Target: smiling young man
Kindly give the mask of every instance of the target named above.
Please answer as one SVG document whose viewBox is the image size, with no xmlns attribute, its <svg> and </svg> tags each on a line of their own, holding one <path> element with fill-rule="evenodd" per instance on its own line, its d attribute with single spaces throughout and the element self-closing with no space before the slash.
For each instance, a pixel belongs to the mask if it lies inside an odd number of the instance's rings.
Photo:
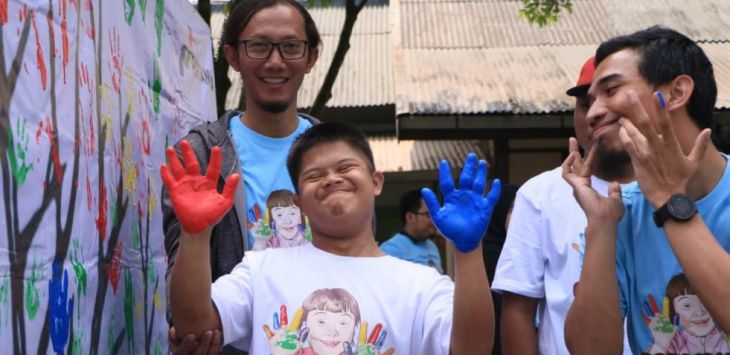
<svg viewBox="0 0 730 355">
<path fill-rule="evenodd" d="M 563 176 L 573 186 L 575 196 L 587 216 L 585 260 L 579 287 L 565 323 L 566 343 L 574 354 L 618 353 L 622 345 L 622 321 L 627 318 L 629 339 L 633 353 L 728 353 L 730 345 L 722 330 L 730 330 L 730 282 L 730 172 L 726 155 L 719 152 L 709 140 L 717 91 L 712 65 L 702 50 L 694 41 L 669 28 L 653 27 L 626 36 L 621 36 L 604 42 L 596 52 L 596 70 L 589 94 L 593 101 L 587 117 L 596 124 L 592 134 L 600 149 L 630 157 L 637 182 L 624 188 L 622 204 L 621 190 L 615 182 L 609 189 L 609 197 L 602 197 L 593 190 L 589 178 L 591 161 L 597 155 L 591 152 L 584 162 L 575 148 L 563 165 Z M 686 317 L 676 310 L 690 305 L 697 311 L 693 320 L 699 327 L 689 329 Z M 682 282 L 673 281 L 680 275 L 687 278 Z M 675 297 L 679 294 L 698 297 Z"/>
<path fill-rule="evenodd" d="M 272 241 L 272 225 L 266 214 L 267 200 L 272 192 L 295 191 L 285 165 L 287 153 L 295 138 L 316 122 L 313 118 L 297 113 L 297 92 L 305 76 L 315 64 L 319 55 L 320 37 L 311 15 L 295 0 L 245 0 L 232 10 L 224 26 L 222 39 L 226 58 L 231 68 L 240 73 L 245 93 L 245 112 L 230 111 L 216 121 L 203 124 L 193 129 L 184 139 L 189 142 L 202 168 L 206 170 L 212 147 L 220 146 L 223 151 L 221 176 L 217 184 L 221 187 L 228 176 L 238 172 L 244 180 L 236 192 L 234 205 L 213 228 L 211 239 L 211 273 L 212 281 L 228 273 L 242 260 L 245 251 L 255 246 L 283 245 Z M 163 224 L 168 262 L 167 278 L 176 260 L 182 227 L 173 210 L 168 190 L 162 189 Z M 301 235 L 310 235 L 305 229 Z M 179 143 L 175 146 L 179 153 Z"/>
<path fill-rule="evenodd" d="M 505 355 L 518 354 L 568 354 L 563 329 L 568 310 L 574 298 L 574 294 L 583 264 L 586 220 L 585 215 L 571 193 L 571 187 L 561 176 L 561 168 L 557 167 L 530 179 L 518 190 L 505 243 L 500 255 L 492 288 L 502 294 L 501 332 L 502 350 Z M 576 138 L 569 143 L 576 149 L 578 145 L 586 151 L 597 148 L 593 141 L 594 123 L 587 120 L 586 115 L 590 107 L 590 101 L 587 94 L 594 74 L 594 58 L 592 55 L 583 65 L 576 85 L 565 92 L 576 99 L 573 116 Z M 610 181 L 617 180 L 623 183 L 629 182 L 633 176 L 629 158 L 622 159 L 615 155 L 601 153 L 594 160 L 594 172 L 590 183 L 602 196 L 607 194 Z M 625 354 L 631 354 L 628 344 L 624 349 Z M 536 317 L 540 321 L 536 331 L 534 326 Z"/>
<path fill-rule="evenodd" d="M 174 208 L 183 225 L 178 259 L 172 269 L 170 283 L 172 317 L 179 331 L 198 335 L 213 329 L 222 330 L 224 342 L 257 354 L 294 354 L 319 347 L 333 347 L 326 352 L 350 354 L 487 354 L 491 349 L 494 331 L 492 303 L 480 246 L 499 193 L 499 183 L 496 179 L 488 196 L 484 197 L 487 164 L 472 154 L 468 157 L 456 189 L 447 162 L 440 165 L 440 185 L 445 198 L 441 208 L 433 191 L 424 188 L 423 197 L 436 226 L 455 246 L 455 282 L 429 268 L 384 255 L 378 248 L 372 227 L 374 199 L 382 190 L 383 174 L 375 170 L 372 153 L 364 135 L 352 126 L 342 123 L 322 123 L 307 130 L 293 145 L 287 163 L 297 194 L 295 201 L 311 220 L 313 243 L 301 246 L 249 252 L 230 274 L 221 277 L 211 287 L 209 258 L 211 229 L 230 207 L 239 176 L 231 175 L 219 195 L 215 185 L 220 173 L 220 148 L 214 148 L 208 172 L 203 177 L 188 142 L 181 142 L 185 169 L 171 147 L 167 152 L 169 165 L 161 168 L 164 183 L 170 191 Z M 345 329 L 349 340 L 351 330 L 331 322 L 329 328 L 303 309 L 289 313 L 315 292 L 347 293 L 354 301 L 333 301 L 323 296 L 323 304 L 310 307 L 325 310 L 331 316 L 357 313 L 358 337 L 356 344 L 334 334 Z M 325 330 L 331 336 L 322 341 Z"/>
</svg>

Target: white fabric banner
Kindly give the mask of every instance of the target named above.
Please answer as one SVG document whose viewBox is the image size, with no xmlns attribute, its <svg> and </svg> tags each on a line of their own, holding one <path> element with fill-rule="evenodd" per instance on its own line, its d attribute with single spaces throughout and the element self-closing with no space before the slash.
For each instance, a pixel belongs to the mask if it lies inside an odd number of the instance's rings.
<svg viewBox="0 0 730 355">
<path fill-rule="evenodd" d="M 158 354 L 167 352 L 166 292 L 165 277 L 166 262 L 162 231 L 159 166 L 164 160 L 164 149 L 200 123 L 216 119 L 210 30 L 187 0 L 0 0 L 0 162 L 2 167 L 0 217 L 0 353 L 24 353 Z"/>
</svg>

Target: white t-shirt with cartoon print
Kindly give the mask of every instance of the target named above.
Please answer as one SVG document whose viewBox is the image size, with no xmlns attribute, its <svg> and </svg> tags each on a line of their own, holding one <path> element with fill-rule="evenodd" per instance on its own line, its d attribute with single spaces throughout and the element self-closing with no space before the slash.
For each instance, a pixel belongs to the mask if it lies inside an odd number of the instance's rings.
<svg viewBox="0 0 730 355">
<path fill-rule="evenodd" d="M 540 354 L 569 354 L 564 339 L 564 321 L 570 306 L 574 299 L 574 285 L 579 279 L 585 251 L 585 238 L 584 233 L 587 221 L 584 213 L 574 198 L 572 188 L 562 177 L 562 168 L 558 167 L 529 179 L 517 192 L 505 243 L 498 262 L 492 289 L 497 292 L 508 292 L 542 300 L 538 308 L 538 345 Z M 591 177 L 591 184 L 596 191 L 605 196 L 608 190 L 609 183 L 596 177 Z M 624 354 L 631 354 L 628 344 L 624 343 Z"/>
<path fill-rule="evenodd" d="M 212 298 L 221 318 L 224 342 L 248 351 L 253 355 L 285 353 L 292 354 L 377 354 L 390 352 L 397 354 L 449 354 L 452 323 L 454 283 L 446 276 L 440 275 L 432 268 L 404 261 L 390 256 L 374 257 L 346 257 L 328 253 L 309 244 L 296 247 L 247 252 L 242 262 L 229 274 L 218 279 L 212 286 Z"/>
</svg>

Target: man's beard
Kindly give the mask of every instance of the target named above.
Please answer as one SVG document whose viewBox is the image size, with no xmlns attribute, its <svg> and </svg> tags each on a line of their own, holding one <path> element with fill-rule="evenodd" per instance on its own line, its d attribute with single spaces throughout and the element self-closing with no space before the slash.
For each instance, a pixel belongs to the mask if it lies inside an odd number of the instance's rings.
<svg viewBox="0 0 730 355">
<path fill-rule="evenodd" d="M 260 102 L 259 105 L 261 109 L 269 113 L 276 114 L 282 113 L 282 112 L 286 111 L 290 104 L 291 103 L 285 102 Z"/>
<path fill-rule="evenodd" d="M 609 149 L 603 146 L 598 142 L 593 147 L 596 151 L 592 168 L 593 174 L 594 175 L 606 181 L 621 181 L 632 176 L 633 171 L 629 154 L 624 150 Z"/>
</svg>

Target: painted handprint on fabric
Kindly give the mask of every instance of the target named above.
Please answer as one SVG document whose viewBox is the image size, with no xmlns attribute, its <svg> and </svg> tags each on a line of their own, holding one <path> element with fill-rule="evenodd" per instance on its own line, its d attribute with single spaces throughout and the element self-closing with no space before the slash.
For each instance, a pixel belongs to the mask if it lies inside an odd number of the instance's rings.
<svg viewBox="0 0 730 355">
<path fill-rule="evenodd" d="M 307 337 L 308 330 L 305 328 L 300 329 L 300 324 L 303 312 L 301 308 L 297 310 L 291 324 L 288 323 L 288 317 L 286 305 L 282 305 L 279 312 L 273 313 L 273 320 L 272 324 L 273 330 L 268 325 L 264 325 L 264 330 L 270 343 L 271 353 L 275 355 L 294 354 L 299 354 Z"/>
<path fill-rule="evenodd" d="M 247 227 L 253 240 L 249 239 L 249 242 L 252 250 L 264 250 L 268 241 L 272 237 L 272 232 L 270 226 L 268 213 L 262 217 L 261 210 L 258 204 L 254 204 L 254 206 L 249 209 L 247 219 Z"/>
<path fill-rule="evenodd" d="M 68 298 L 68 272 L 62 268 L 60 261 L 54 260 L 52 266 L 52 277 L 49 281 L 49 305 L 50 329 L 51 339 L 54 351 L 58 354 L 64 354 L 66 345 L 69 337 L 69 331 L 70 319 L 73 312 L 74 298 Z"/>
<path fill-rule="evenodd" d="M 389 355 L 394 354 L 395 350 L 391 348 L 381 352 L 385 339 L 387 336 L 387 330 L 383 329 L 382 323 L 377 323 L 371 332 L 369 337 L 367 336 L 368 324 L 365 320 L 360 325 L 359 334 L 357 343 L 351 342 L 347 344 L 345 354 L 348 355 Z"/>
</svg>

